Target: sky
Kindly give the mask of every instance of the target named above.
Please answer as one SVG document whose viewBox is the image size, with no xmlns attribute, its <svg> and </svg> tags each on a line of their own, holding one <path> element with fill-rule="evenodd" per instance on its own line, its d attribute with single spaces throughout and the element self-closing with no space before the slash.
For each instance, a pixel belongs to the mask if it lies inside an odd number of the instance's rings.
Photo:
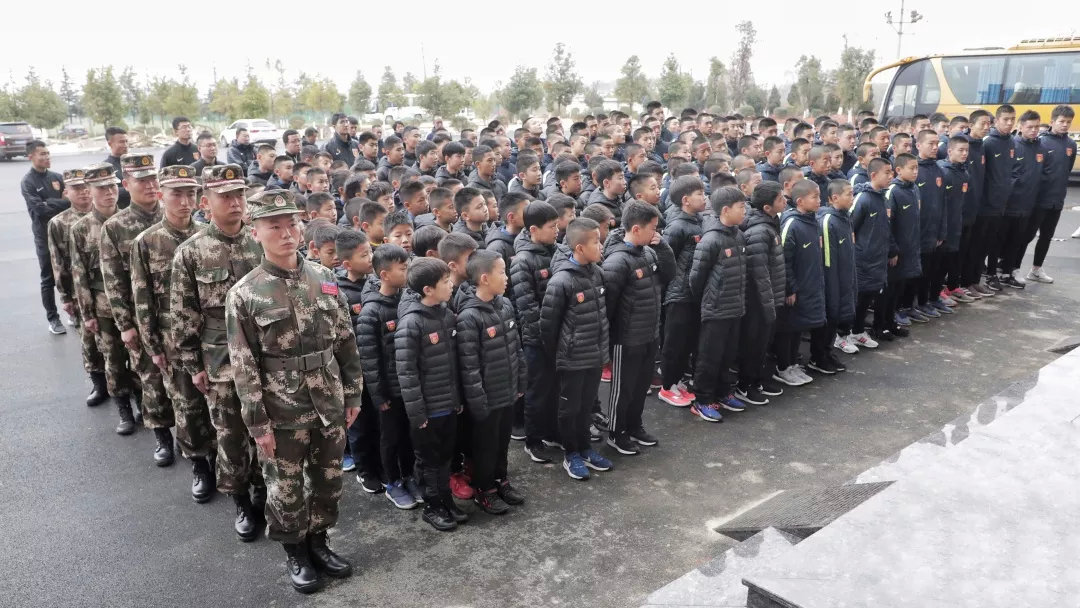
<svg viewBox="0 0 1080 608">
<path fill-rule="evenodd" d="M 767 14 L 732 9 L 731 3 L 695 2 L 665 11 L 665 3 L 620 0 L 616 3 L 528 2 L 466 2 L 467 12 L 446 12 L 454 3 L 419 0 L 366 3 L 325 0 L 321 2 L 239 1 L 178 9 L 175 3 L 114 4 L 94 10 L 83 2 L 49 1 L 48 12 L 31 2 L 5 2 L 4 54 L 0 55 L 0 82 L 21 86 L 29 66 L 59 87 L 63 67 L 80 86 L 88 69 L 112 64 L 118 72 L 129 65 L 140 75 L 178 76 L 177 65 L 183 63 L 201 91 L 206 90 L 214 77 L 244 77 L 249 64 L 265 82 L 277 81 L 265 62 L 281 58 L 291 81 L 300 71 L 332 78 L 344 93 L 359 69 L 375 89 L 386 65 L 391 65 L 399 79 L 408 71 L 421 78 L 438 63 L 444 78 L 469 79 L 485 92 L 508 80 L 517 65 L 539 68 L 541 78 L 556 42 L 565 42 L 585 83 L 615 80 L 626 58 L 637 53 L 647 75 L 655 79 L 669 53 L 696 79 L 705 79 L 711 55 L 729 63 L 737 44 L 736 22 L 750 18 L 758 31 L 752 62 L 755 81 L 766 86 L 794 81 L 794 65 L 800 54 L 817 55 L 827 69 L 835 68 L 844 44 L 874 50 L 877 65 L 896 59 L 897 35 L 884 19 L 884 12 L 900 13 L 900 1 L 854 3 L 849 0 L 772 0 Z M 903 56 L 950 52 L 970 47 L 1011 46 L 1025 37 L 1080 36 L 1080 12 L 1065 10 L 1048 20 L 1038 15 L 1021 19 L 1010 16 L 1016 4 L 986 0 L 973 12 L 972 3 L 955 0 L 915 0 L 906 2 L 905 14 L 914 8 L 925 17 L 904 29 Z M 593 26 L 583 36 L 571 24 L 586 22 Z M 555 24 L 544 25 L 545 15 L 556 15 Z M 636 44 L 639 33 L 648 42 Z"/>
</svg>

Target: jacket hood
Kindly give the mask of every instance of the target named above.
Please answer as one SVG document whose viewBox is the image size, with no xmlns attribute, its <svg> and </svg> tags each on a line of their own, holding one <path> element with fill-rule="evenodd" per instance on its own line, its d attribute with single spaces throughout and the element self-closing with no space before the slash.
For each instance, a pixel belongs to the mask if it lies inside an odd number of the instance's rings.
<svg viewBox="0 0 1080 608">
<path fill-rule="evenodd" d="M 362 305 L 366 305 L 370 302 L 379 302 L 387 306 L 396 307 L 400 301 L 401 291 L 393 295 L 388 296 L 384 295 L 380 292 L 381 283 L 378 278 L 371 277 L 366 283 L 361 293 L 361 301 Z"/>
<path fill-rule="evenodd" d="M 528 229 L 522 229 L 514 240 L 514 247 L 515 253 L 530 252 L 540 255 L 545 255 L 550 256 L 554 254 L 555 250 L 555 246 L 548 246 L 533 242 Z"/>
<path fill-rule="evenodd" d="M 494 242 L 498 241 L 502 241 L 514 248 L 516 241 L 516 236 L 509 233 L 500 227 L 489 226 L 489 229 L 487 233 L 485 243 L 489 245 Z"/>
<path fill-rule="evenodd" d="M 437 307 L 432 307 L 425 305 L 421 302 L 421 295 L 406 287 L 401 293 L 401 297 L 398 310 L 398 314 L 399 318 L 411 313 L 416 313 L 431 318 L 436 318 L 447 305 L 441 304 Z"/>
<path fill-rule="evenodd" d="M 494 304 L 498 301 L 499 296 L 494 297 L 490 302 L 486 302 L 477 297 L 475 288 L 470 282 L 465 282 L 460 285 L 454 298 L 455 308 L 459 314 L 467 309 L 475 308 L 490 312 L 495 312 Z"/>
<path fill-rule="evenodd" d="M 822 217 L 826 215 L 831 215 L 840 217 L 846 221 L 848 220 L 848 212 L 839 210 L 830 205 L 826 205 L 819 208 L 816 213 L 816 217 Z"/>
<path fill-rule="evenodd" d="M 702 225 L 703 221 L 703 216 L 700 214 L 695 215 L 686 213 L 679 207 L 673 207 L 675 210 L 668 220 L 669 224 L 677 220 L 681 220 L 697 224 L 698 225 Z"/>
<path fill-rule="evenodd" d="M 715 217 L 711 217 L 710 221 L 706 221 L 704 227 L 704 232 L 716 231 L 725 233 L 730 235 L 739 230 L 739 226 L 726 226 Z"/>
<path fill-rule="evenodd" d="M 918 158 L 918 166 L 931 166 L 936 165 L 938 162 L 937 158 L 931 159 Z"/>
<path fill-rule="evenodd" d="M 779 223 L 778 217 L 771 217 L 761 210 L 750 208 L 740 228 L 744 231 L 753 226 L 764 224 L 768 224 L 778 229 Z"/>
<path fill-rule="evenodd" d="M 351 281 L 348 276 L 348 272 L 343 268 L 336 268 L 334 271 L 336 279 L 339 285 L 346 289 L 350 289 L 354 291 L 360 291 L 362 292 L 366 279 L 362 282 Z"/>
<path fill-rule="evenodd" d="M 459 312 L 468 300 L 475 297 L 476 288 L 473 284 L 466 280 L 459 284 L 454 291 L 450 301 L 452 309 Z"/>
<path fill-rule="evenodd" d="M 991 127 L 990 131 L 988 136 L 997 138 L 1002 139 L 1007 139 L 1012 136 L 1009 134 L 1004 134 L 995 128 L 997 127 Z"/>
<path fill-rule="evenodd" d="M 957 163 L 946 160 L 939 160 L 938 165 L 944 170 L 949 170 L 958 172 L 965 171 L 967 166 L 966 163 Z"/>
<path fill-rule="evenodd" d="M 633 255 L 639 255 L 644 251 L 644 247 L 640 246 L 630 245 L 625 242 L 626 232 L 624 228 L 621 227 L 610 230 L 603 252 L 604 259 L 608 257 L 617 251 L 628 251 Z"/>
<path fill-rule="evenodd" d="M 857 184 L 853 188 L 853 194 L 856 195 L 860 193 L 870 191 L 875 191 L 869 181 Z"/>
<path fill-rule="evenodd" d="M 894 178 L 890 183 L 890 185 L 896 185 L 903 188 L 910 189 L 915 188 L 916 184 L 913 182 L 907 182 L 899 178 Z"/>
<path fill-rule="evenodd" d="M 584 267 L 571 260 L 572 250 L 566 245 L 562 243 L 558 243 L 555 248 L 551 263 L 551 268 L 552 274 L 564 269 L 574 272 L 583 272 Z"/>
</svg>

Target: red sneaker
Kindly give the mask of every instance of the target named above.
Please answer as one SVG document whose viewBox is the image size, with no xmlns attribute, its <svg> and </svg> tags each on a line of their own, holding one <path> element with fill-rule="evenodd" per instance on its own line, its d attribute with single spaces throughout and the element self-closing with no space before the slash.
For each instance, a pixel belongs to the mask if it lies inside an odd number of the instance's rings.
<svg viewBox="0 0 1080 608">
<path fill-rule="evenodd" d="M 691 400 L 686 399 L 684 395 L 679 390 L 676 385 L 675 390 L 661 389 L 658 394 L 659 399 L 664 402 L 676 407 L 686 407 L 691 404 Z"/>
<path fill-rule="evenodd" d="M 454 497 L 461 500 L 471 500 L 474 495 L 474 490 L 469 484 L 463 473 L 455 473 L 450 476 L 450 485 L 451 491 Z"/>
<path fill-rule="evenodd" d="M 692 402 L 696 400 L 696 395 L 688 390 L 686 386 L 681 382 L 676 386 L 683 398 L 687 400 L 687 402 Z"/>
<path fill-rule="evenodd" d="M 602 369 L 601 381 L 610 383 L 612 379 L 612 370 L 610 364 L 605 364 Z"/>
</svg>

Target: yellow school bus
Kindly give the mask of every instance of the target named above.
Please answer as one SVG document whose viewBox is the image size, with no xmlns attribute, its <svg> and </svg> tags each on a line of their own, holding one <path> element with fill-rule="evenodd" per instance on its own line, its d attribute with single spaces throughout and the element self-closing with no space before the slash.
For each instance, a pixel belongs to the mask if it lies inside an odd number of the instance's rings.
<svg viewBox="0 0 1080 608">
<path fill-rule="evenodd" d="M 1038 111 L 1044 123 L 1049 123 L 1052 109 L 1059 104 L 1069 104 L 1080 115 L 1080 37 L 1023 40 L 1011 48 L 989 48 L 971 49 L 956 54 L 909 57 L 875 69 L 867 77 L 864 84 L 864 100 L 876 99 L 880 101 L 879 121 L 894 117 L 940 112 L 950 117 L 969 114 L 978 108 L 993 112 L 1002 104 L 1012 104 L 1020 115 L 1028 109 Z M 1080 120 L 1075 120 L 1071 137 L 1080 140 Z"/>
</svg>

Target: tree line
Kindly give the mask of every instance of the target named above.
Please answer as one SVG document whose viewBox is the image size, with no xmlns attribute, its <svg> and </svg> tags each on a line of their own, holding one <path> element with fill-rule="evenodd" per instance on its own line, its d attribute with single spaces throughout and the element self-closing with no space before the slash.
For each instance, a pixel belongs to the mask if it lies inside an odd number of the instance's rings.
<svg viewBox="0 0 1080 608">
<path fill-rule="evenodd" d="M 176 76 L 139 77 L 130 66 L 119 70 L 111 65 L 88 70 L 80 87 L 64 68 L 59 86 L 40 78 L 31 67 L 21 88 L 11 84 L 0 89 L 0 120 L 24 120 L 40 128 L 52 129 L 80 116 L 102 125 L 165 125 L 171 117 L 180 115 L 224 121 L 260 117 L 301 125 L 343 109 L 357 115 L 406 105 L 409 95 L 430 114 L 452 117 L 468 107 L 482 117 L 503 114 L 518 118 L 543 107 L 561 115 L 580 93 L 589 111 L 598 112 L 604 105 L 600 82 L 586 86 L 576 70 L 573 55 L 563 43 L 557 43 L 542 75 L 536 67 L 517 66 L 508 80 L 484 95 L 467 77 L 461 81 L 442 77 L 437 60 L 432 75 L 422 79 L 408 72 L 399 80 L 391 66 L 385 66 L 375 89 L 358 69 L 347 91 L 342 92 L 330 78 L 301 72 L 295 80 L 286 77 L 286 65 L 280 60 L 266 62 L 262 73 L 272 75 L 264 80 L 250 65 L 244 78 L 218 78 L 203 92 L 191 82 L 186 65 L 179 65 Z M 873 66 L 874 52 L 845 45 L 836 70 L 826 70 L 818 57 L 804 55 L 797 61 L 795 78 L 783 102 L 777 84 L 767 89 L 755 80 L 751 65 L 757 33 L 751 21 L 736 24 L 739 43 L 728 64 L 715 57 L 710 58 L 708 75 L 699 80 L 683 69 L 674 54 L 668 56 L 656 78 L 647 76 L 637 55 L 631 55 L 623 64 L 614 85 L 614 96 L 622 107 L 657 99 L 670 109 L 691 107 L 758 115 L 862 109 L 862 82 Z"/>
</svg>

